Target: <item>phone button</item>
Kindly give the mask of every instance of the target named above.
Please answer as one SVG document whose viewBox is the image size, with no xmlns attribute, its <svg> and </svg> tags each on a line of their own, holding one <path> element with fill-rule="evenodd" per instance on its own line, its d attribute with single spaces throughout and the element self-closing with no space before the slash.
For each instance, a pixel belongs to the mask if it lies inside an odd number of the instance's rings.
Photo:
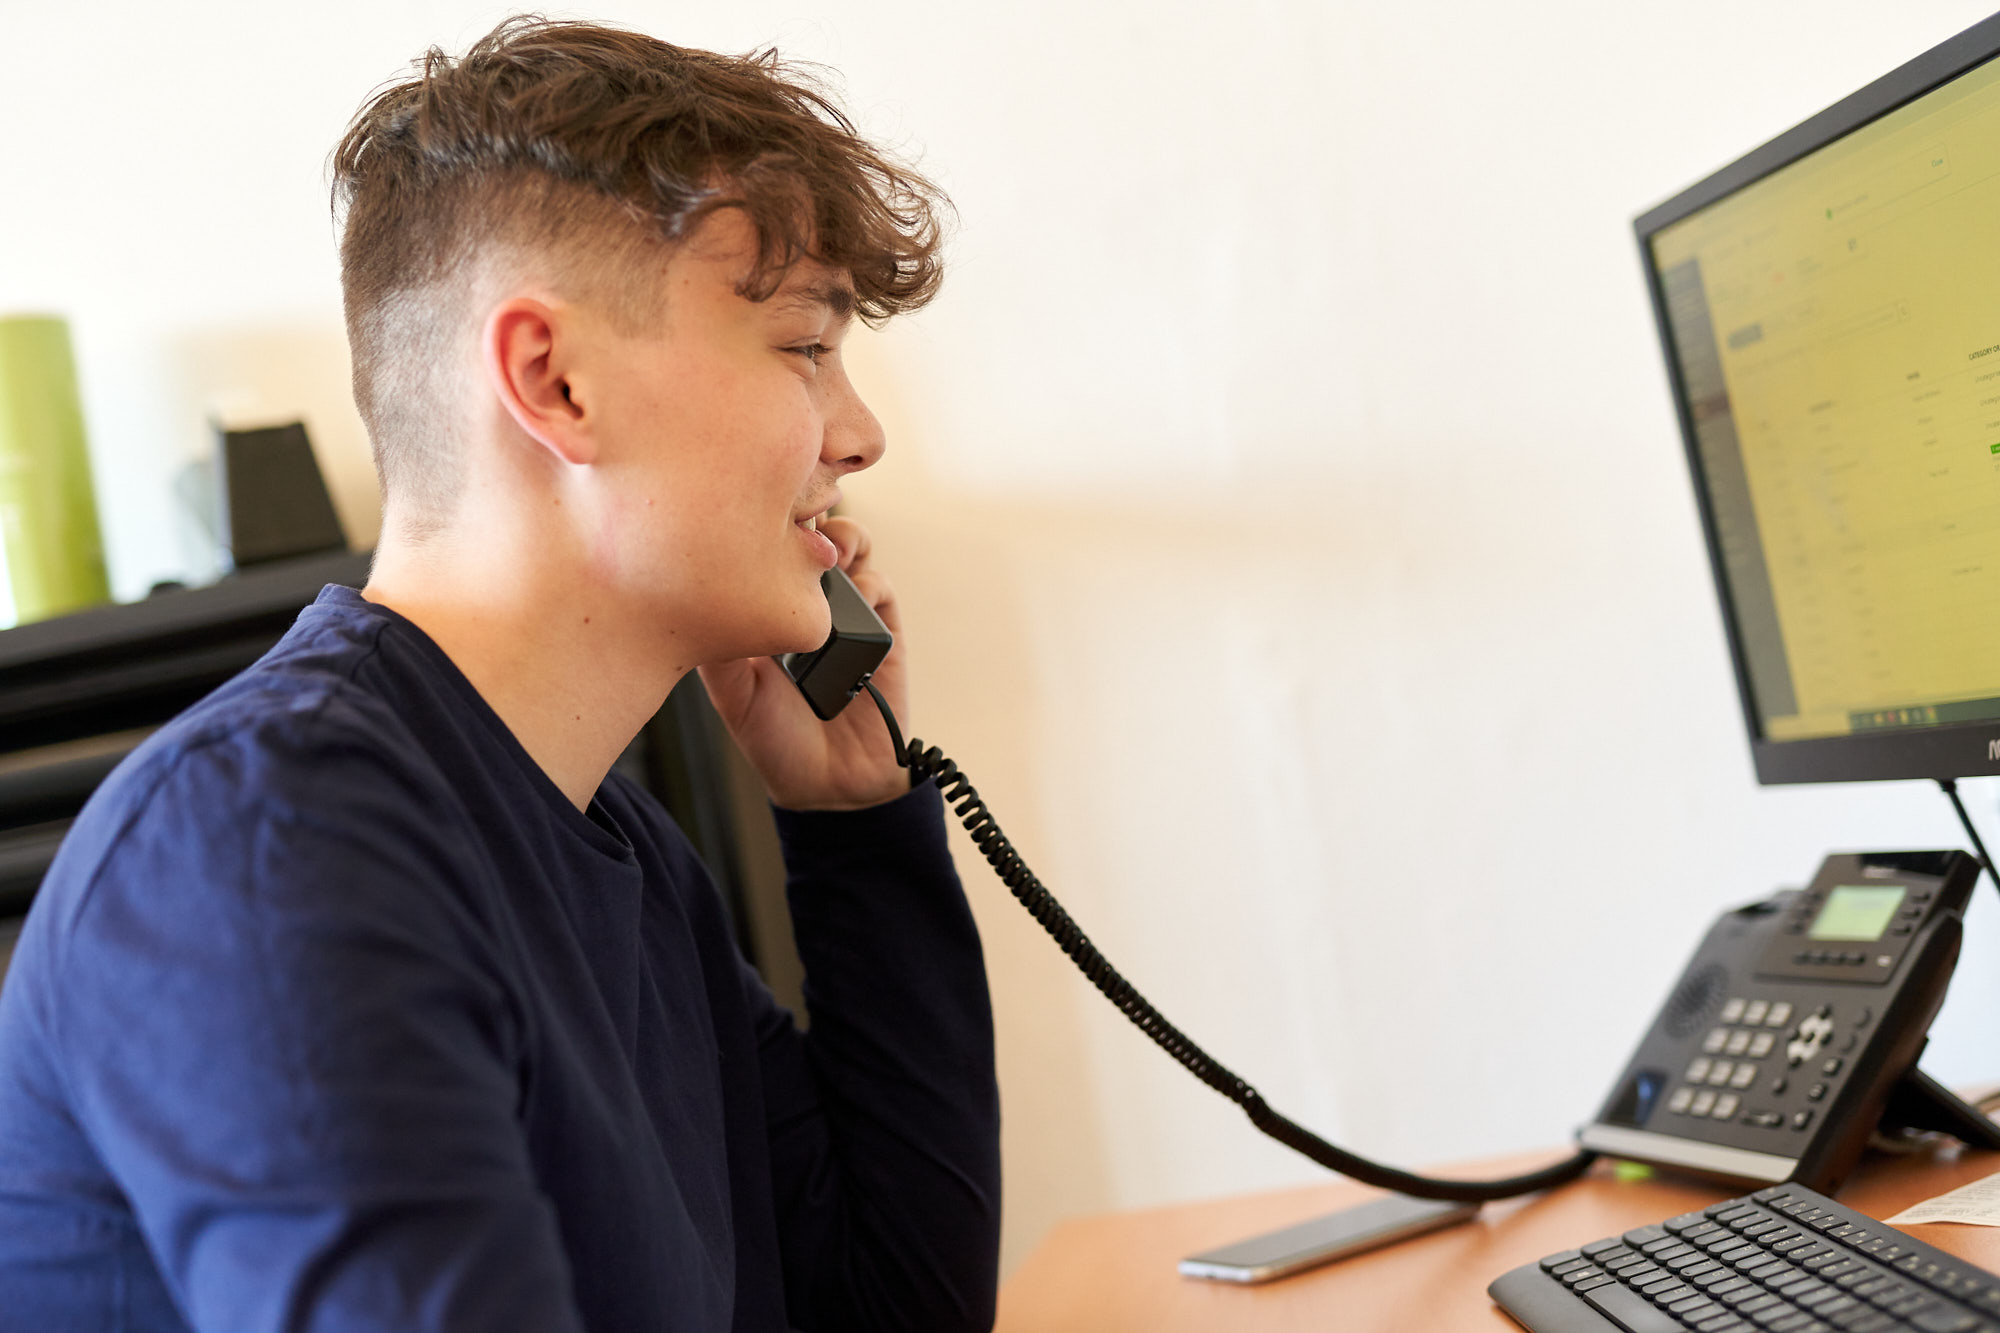
<svg viewBox="0 0 2000 1333">
<path fill-rule="evenodd" d="M 1698 1117 L 1703 1117 L 1707 1116 L 1716 1103 L 1717 1095 L 1714 1091 L 1704 1090 L 1695 1097 L 1690 1109 L 1692 1114 Z"/>
<path fill-rule="evenodd" d="M 1720 1021 L 1725 1024 L 1733 1024 L 1739 1021 L 1743 1014 L 1746 1001 L 1739 997 L 1732 997 L 1725 1004 L 1719 1016 Z"/>
<path fill-rule="evenodd" d="M 1809 1101 L 1818 1101 L 1823 1099 L 1828 1090 L 1826 1084 L 1815 1081 L 1807 1090 L 1806 1095 Z"/>
<path fill-rule="evenodd" d="M 1702 1049 L 1706 1054 L 1713 1055 L 1721 1052 L 1729 1040 L 1730 1032 L 1725 1028 L 1714 1028 L 1705 1038 L 1702 1045 Z"/>
<path fill-rule="evenodd" d="M 1785 1118 L 1782 1113 L 1767 1111 L 1751 1113 L 1746 1119 L 1747 1123 L 1753 1126 L 1763 1128 L 1777 1128 L 1783 1126 Z"/>
<path fill-rule="evenodd" d="M 1774 1044 L 1775 1038 L 1773 1034 L 1766 1032 L 1756 1034 L 1748 1045 L 1747 1053 L 1752 1057 L 1761 1058 L 1769 1054 Z"/>
<path fill-rule="evenodd" d="M 1692 1088 L 1683 1086 L 1672 1095 L 1667 1104 L 1667 1109 L 1671 1112 L 1677 1114 L 1683 1114 L 1687 1112 L 1695 1094 Z"/>
<path fill-rule="evenodd" d="M 1697 1057 L 1689 1065 L 1685 1074 L 1686 1080 L 1690 1083 L 1700 1083 L 1706 1080 L 1712 1063 L 1707 1057 Z"/>
<path fill-rule="evenodd" d="M 1762 1000 L 1750 1002 L 1744 1012 L 1742 1021 L 1746 1024 L 1753 1027 L 1762 1024 L 1769 1010 L 1769 1002 Z"/>
<path fill-rule="evenodd" d="M 1771 1005 L 1766 1020 L 1766 1025 L 1775 1028 L 1782 1028 L 1790 1022 L 1793 1012 L 1793 1005 L 1788 1002 L 1780 1001 Z"/>
<path fill-rule="evenodd" d="M 1843 1067 L 1843 1060 L 1838 1057 L 1832 1057 L 1825 1060 L 1821 1067 L 1823 1074 L 1830 1077 L 1839 1074 Z"/>
<path fill-rule="evenodd" d="M 1791 1119 L 1791 1126 L 1794 1131 L 1805 1131 L 1810 1125 L 1814 1116 L 1814 1110 L 1809 1108 L 1795 1112 Z"/>
<path fill-rule="evenodd" d="M 1719 1120 L 1728 1120 L 1734 1117 L 1740 1105 L 1740 1099 L 1734 1093 L 1726 1093 L 1717 1098 L 1712 1110 L 1712 1117 Z"/>
</svg>

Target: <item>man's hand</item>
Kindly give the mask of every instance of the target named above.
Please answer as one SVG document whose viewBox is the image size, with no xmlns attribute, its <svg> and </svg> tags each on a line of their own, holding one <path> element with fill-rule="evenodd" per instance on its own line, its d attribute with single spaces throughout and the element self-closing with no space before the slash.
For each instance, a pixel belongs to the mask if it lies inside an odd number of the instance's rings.
<svg viewBox="0 0 2000 1333">
<path fill-rule="evenodd" d="M 859 697 L 832 722 L 822 722 L 813 713 L 785 671 L 770 657 L 704 665 L 699 672 L 711 699 L 730 732 L 763 779 L 773 803 L 789 809 L 854 810 L 893 799 L 909 790 L 908 772 L 898 765 L 888 730 L 870 700 Z M 838 549 L 840 564 L 895 637 L 895 645 L 871 678 L 907 730 L 906 652 L 895 597 L 887 582 L 869 565 L 870 541 L 864 528 L 847 518 L 828 518 L 819 527 Z"/>
</svg>

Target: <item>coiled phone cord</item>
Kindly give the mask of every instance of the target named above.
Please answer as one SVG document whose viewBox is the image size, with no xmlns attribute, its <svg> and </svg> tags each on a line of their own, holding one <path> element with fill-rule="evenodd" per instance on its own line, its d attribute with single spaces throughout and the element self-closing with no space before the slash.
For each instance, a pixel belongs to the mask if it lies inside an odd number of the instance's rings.
<svg viewBox="0 0 2000 1333">
<path fill-rule="evenodd" d="M 964 773 L 939 750 L 913 738 L 906 744 L 891 708 L 871 681 L 864 684 L 888 727 L 901 766 L 911 771 L 914 781 L 934 780 L 981 853 L 1013 894 L 1106 998 L 1147 1036 L 1204 1083 L 1242 1108 L 1256 1128 L 1319 1164 L 1361 1182 L 1419 1198 L 1483 1203 L 1544 1190 L 1577 1178 L 1597 1156 L 1586 1149 L 1536 1172 L 1492 1180 L 1437 1179 L 1383 1166 L 1336 1147 L 1273 1110 L 1255 1088 L 1214 1059 L 1164 1017 L 1109 963 L 1019 856 Z"/>
</svg>

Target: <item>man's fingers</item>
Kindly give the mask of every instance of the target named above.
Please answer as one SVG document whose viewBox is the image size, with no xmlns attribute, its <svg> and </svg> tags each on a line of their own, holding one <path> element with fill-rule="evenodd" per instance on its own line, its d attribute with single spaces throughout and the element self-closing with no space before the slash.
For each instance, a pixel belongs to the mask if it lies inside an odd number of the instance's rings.
<svg viewBox="0 0 2000 1333">
<path fill-rule="evenodd" d="M 820 530 L 835 545 L 839 555 L 839 566 L 853 577 L 859 568 L 865 566 L 873 545 L 866 529 L 855 520 L 844 517 L 831 517 L 821 521 Z"/>
<path fill-rule="evenodd" d="M 864 568 L 850 574 L 856 589 L 893 633 L 899 632 L 899 613 L 893 588 L 886 578 L 874 570 Z"/>
</svg>

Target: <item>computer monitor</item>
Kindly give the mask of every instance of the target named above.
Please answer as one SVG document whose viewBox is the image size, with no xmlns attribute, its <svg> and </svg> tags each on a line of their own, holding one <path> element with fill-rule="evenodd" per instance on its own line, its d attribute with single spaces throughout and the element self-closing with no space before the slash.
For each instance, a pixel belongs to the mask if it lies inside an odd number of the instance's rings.
<svg viewBox="0 0 2000 1333">
<path fill-rule="evenodd" d="M 1684 436 L 1760 782 L 1967 777 L 2000 772 L 2000 58 L 2000 15 L 1921 56 L 1635 220 Z"/>
</svg>

